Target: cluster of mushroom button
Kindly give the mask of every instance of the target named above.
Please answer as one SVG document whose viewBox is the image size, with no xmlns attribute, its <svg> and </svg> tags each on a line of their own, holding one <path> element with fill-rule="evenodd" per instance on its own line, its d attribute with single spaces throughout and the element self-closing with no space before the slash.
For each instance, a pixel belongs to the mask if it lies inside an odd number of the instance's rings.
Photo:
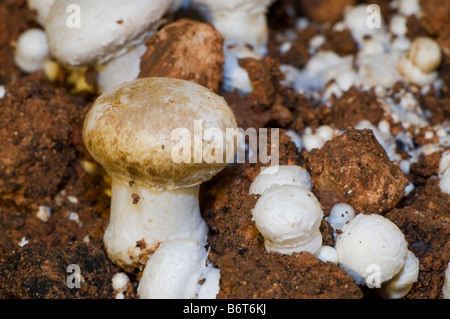
<svg viewBox="0 0 450 319">
<path fill-rule="evenodd" d="M 271 167 L 264 170 L 256 177 L 250 187 L 249 193 L 261 195 L 252 211 L 254 223 L 257 228 L 263 236 L 266 250 L 286 254 L 305 252 L 311 253 L 323 261 L 337 264 L 344 269 L 358 284 L 372 288 L 383 298 L 399 299 L 406 295 L 410 290 L 414 282 L 418 280 L 419 264 L 418 259 L 407 248 L 407 243 L 400 229 L 388 219 L 380 215 L 358 213 L 355 218 L 355 212 L 351 206 L 345 203 L 336 204 L 325 219 L 333 228 L 336 241 L 335 247 L 322 245 L 322 236 L 319 228 L 323 217 L 323 213 L 319 202 L 311 191 L 311 181 L 308 171 L 298 166 L 288 166 Z"/>
<path fill-rule="evenodd" d="M 44 69 L 49 79 L 55 79 L 62 66 L 70 71 L 75 90 L 93 90 L 92 85 L 86 83 L 84 78 L 88 68 L 95 69 L 97 73 L 96 84 L 100 94 L 123 82 L 136 79 L 140 73 L 140 58 L 146 51 L 145 42 L 164 21 L 167 15 L 180 10 L 190 8 L 197 11 L 220 32 L 224 40 L 225 62 L 223 88 L 230 90 L 239 89 L 245 94 L 252 90 L 248 75 L 238 64 L 238 59 L 245 57 L 261 58 L 267 52 L 268 30 L 266 18 L 267 7 L 275 0 L 256 1 L 242 0 L 222 1 L 216 0 L 136 0 L 131 2 L 124 0 L 28 0 L 28 7 L 37 12 L 36 21 L 42 28 L 27 31 L 20 37 L 16 52 L 16 64 L 25 72 L 33 72 L 39 69 Z"/>
<path fill-rule="evenodd" d="M 226 161 L 209 163 L 191 161 L 176 163 L 172 157 L 172 150 L 177 141 L 173 139 L 172 131 L 183 127 L 193 132 L 194 121 L 199 120 L 204 123 L 205 129 L 212 128 L 221 130 L 225 137 L 225 129 L 237 127 L 234 115 L 224 99 L 204 87 L 189 81 L 167 78 L 143 78 L 125 83 L 99 96 L 86 116 L 83 129 L 83 139 L 87 149 L 95 160 L 102 165 L 111 177 L 111 196 L 110 221 L 104 235 L 104 242 L 108 256 L 115 264 L 130 272 L 144 268 L 138 292 L 141 298 L 214 298 L 219 288 L 219 273 L 207 260 L 208 254 L 206 249 L 208 228 L 200 213 L 198 196 L 200 183 L 210 179 L 227 165 Z M 203 141 L 203 149 L 211 142 Z"/>
</svg>

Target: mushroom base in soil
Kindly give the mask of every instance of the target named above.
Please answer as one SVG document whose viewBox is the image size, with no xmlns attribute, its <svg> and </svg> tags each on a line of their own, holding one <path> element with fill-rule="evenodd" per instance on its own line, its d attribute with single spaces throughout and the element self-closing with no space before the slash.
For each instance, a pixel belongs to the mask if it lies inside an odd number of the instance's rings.
<svg viewBox="0 0 450 319">
<path fill-rule="evenodd" d="M 205 246 L 207 242 L 208 228 L 200 213 L 198 197 L 199 191 L 199 185 L 191 187 L 165 191 L 153 190 L 137 183 L 124 181 L 116 177 L 111 177 L 111 189 L 112 195 L 110 217 L 110 222 L 104 234 L 104 242 L 108 256 L 124 269 L 129 265 L 144 265 L 148 259 L 148 255 L 154 252 L 162 241 L 177 238 L 189 238 L 194 239 Z M 166 226 L 170 224 L 170 230 Z"/>
</svg>

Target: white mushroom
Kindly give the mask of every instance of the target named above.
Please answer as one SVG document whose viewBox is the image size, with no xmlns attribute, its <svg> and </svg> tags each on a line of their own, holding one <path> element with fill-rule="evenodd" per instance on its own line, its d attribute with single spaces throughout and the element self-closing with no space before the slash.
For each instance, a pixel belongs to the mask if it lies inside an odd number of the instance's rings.
<svg viewBox="0 0 450 319">
<path fill-rule="evenodd" d="M 323 245 L 321 249 L 319 255 L 318 254 L 317 258 L 325 262 L 331 262 L 335 264 L 338 264 L 339 262 L 339 258 L 337 252 L 337 251 L 334 247 L 326 245 Z"/>
<path fill-rule="evenodd" d="M 49 47 L 47 43 L 47 38 L 45 32 L 40 29 L 34 28 L 26 31 L 21 34 L 18 39 L 16 48 L 14 54 L 14 60 L 16 64 L 21 70 L 25 72 L 30 73 L 43 69 L 47 60 L 49 59 Z"/>
<path fill-rule="evenodd" d="M 322 148 L 325 143 L 333 138 L 334 134 L 334 129 L 327 125 L 322 125 L 314 131 L 309 127 L 306 128 L 304 133 L 302 137 L 303 145 L 308 152 L 315 148 L 319 149 Z"/>
<path fill-rule="evenodd" d="M 179 9 L 183 0 L 137 0 L 133 1 L 115 0 L 59 0 L 52 5 L 49 11 L 44 25 L 47 35 L 51 54 L 60 64 L 73 67 L 94 66 L 98 72 L 98 82 L 99 92 L 102 93 L 117 84 L 136 79 L 140 71 L 140 58 L 145 50 L 144 42 L 153 32 L 161 22 L 161 18 L 167 13 Z M 70 8 L 75 8 L 72 14 Z M 78 20 L 72 17 L 78 15 Z M 72 20 L 77 21 L 77 26 Z"/>
<path fill-rule="evenodd" d="M 243 46 L 250 45 L 254 52 L 264 56 L 267 50 L 268 32 L 267 20 L 266 15 L 268 8 L 275 0 L 229 0 L 225 1 L 217 0 L 191 0 L 190 2 L 193 8 L 197 9 L 204 16 L 207 21 L 212 23 L 224 38 L 224 44 L 225 48 L 232 46 Z"/>
<path fill-rule="evenodd" d="M 402 269 L 407 257 L 407 243 L 402 232 L 393 222 L 383 216 L 374 214 L 370 215 L 359 214 L 349 222 L 344 225 L 342 229 L 343 233 L 338 236 L 336 240 L 336 247 L 339 258 L 340 266 L 344 268 L 355 280 L 358 284 L 362 285 L 366 284 L 371 287 L 379 287 L 382 283 L 387 281 L 394 277 Z"/>
<path fill-rule="evenodd" d="M 385 32 L 386 26 L 382 18 L 382 14 L 374 14 L 374 11 L 368 10 L 368 6 L 364 4 L 360 4 L 352 7 L 348 7 L 345 12 L 344 17 L 344 22 L 345 24 L 360 47 L 362 46 L 365 39 L 369 37 L 378 41 L 384 44 L 387 44 L 389 40 L 388 36 Z"/>
<path fill-rule="evenodd" d="M 181 2 L 177 0 L 136 0 L 132 1 L 114 0 L 60 0 L 55 2 L 51 8 L 45 27 L 52 56 L 62 64 L 74 66 L 100 64 L 110 59 L 121 55 L 126 52 L 129 48 L 141 43 L 152 33 L 152 26 L 157 21 L 167 12 L 180 6 Z M 68 23 L 71 14 L 66 11 L 68 7 L 74 5 L 80 7 L 80 18 L 81 22 L 79 27 L 71 27 Z"/>
<path fill-rule="evenodd" d="M 114 275 L 111 280 L 112 282 L 112 286 L 116 294 L 116 299 L 124 299 L 125 297 L 124 293 L 126 292 L 128 284 L 130 280 L 126 273 L 120 272 Z"/>
<path fill-rule="evenodd" d="M 441 62 L 442 58 L 442 54 L 439 45 L 433 39 L 426 37 L 418 37 L 412 42 L 408 51 L 399 59 L 397 67 L 400 74 L 406 82 L 415 84 L 419 86 L 424 86 L 432 84 L 435 79 L 437 78 L 438 74 L 436 70 Z"/>
<path fill-rule="evenodd" d="M 141 277 L 137 292 L 140 299 L 214 299 L 219 291 L 219 287 L 220 271 L 211 264 L 208 259 L 208 252 L 201 243 L 191 240 L 183 238 L 164 241 L 147 262 Z"/>
<path fill-rule="evenodd" d="M 331 210 L 329 216 L 325 217 L 325 220 L 331 225 L 334 230 L 334 234 L 336 237 L 336 230 L 342 230 L 343 226 L 348 222 L 352 220 L 355 216 L 355 212 L 353 208 L 353 207 L 348 204 L 344 203 L 340 203 L 335 205 L 334 205 Z"/>
<path fill-rule="evenodd" d="M 83 130 L 83 139 L 88 150 L 94 159 L 103 166 L 111 177 L 111 205 L 110 222 L 104 236 L 107 253 L 111 260 L 125 269 L 139 267 L 146 259 L 147 255 L 155 250 L 161 242 L 169 239 L 187 237 L 206 244 L 208 228 L 200 213 L 198 196 L 200 184 L 210 179 L 227 165 L 226 160 L 207 162 L 205 158 L 196 159 L 196 143 L 195 121 L 201 121 L 205 130 L 216 129 L 224 134 L 227 128 L 236 129 L 236 122 L 232 111 L 223 98 L 203 87 L 190 81 L 168 78 L 144 78 L 125 83 L 101 95 L 95 102 L 86 117 Z M 188 162 L 174 161 L 172 149 L 180 143 L 173 139 L 173 132 L 181 128 L 189 134 L 188 143 L 194 135 L 194 152 L 189 152 Z M 207 150 L 211 143 L 200 137 L 200 151 Z M 191 151 L 191 143 L 183 151 Z M 225 155 L 233 157 L 235 153 Z"/>
<path fill-rule="evenodd" d="M 296 252 L 306 251 L 317 256 L 320 252 L 322 245 L 322 236 L 319 228 L 323 216 L 323 212 L 319 203 L 312 192 L 303 187 L 295 185 L 274 185 L 263 192 L 252 211 L 253 219 L 257 228 L 263 236 L 266 250 L 286 254 L 290 254 Z"/>
<path fill-rule="evenodd" d="M 375 289 L 376 293 L 386 299 L 399 299 L 403 297 L 410 291 L 413 284 L 417 281 L 419 272 L 419 261 L 412 252 L 408 250 L 406 260 L 404 265 L 400 271 L 393 278 L 386 282 L 382 284 L 381 288 Z"/>
<path fill-rule="evenodd" d="M 49 15 L 50 10 L 52 5 L 53 5 L 56 0 L 27 0 L 27 4 L 29 9 L 37 11 L 36 12 L 36 22 L 37 22 L 42 26 L 44 26 Z"/>
<path fill-rule="evenodd" d="M 311 178 L 309 172 L 301 166 L 295 165 L 281 165 L 277 166 L 273 166 L 265 169 L 263 172 L 256 176 L 256 177 L 250 186 L 249 193 L 252 194 L 261 194 L 272 186 L 275 185 L 297 185 L 305 188 L 310 190 L 312 186 Z"/>
<path fill-rule="evenodd" d="M 140 44 L 125 54 L 112 60 L 101 68 L 100 66 L 98 70 L 97 83 L 98 89 L 100 93 L 106 92 L 115 86 L 127 81 L 135 80 L 139 76 L 140 70 L 140 57 L 146 52 L 146 45 Z"/>
</svg>

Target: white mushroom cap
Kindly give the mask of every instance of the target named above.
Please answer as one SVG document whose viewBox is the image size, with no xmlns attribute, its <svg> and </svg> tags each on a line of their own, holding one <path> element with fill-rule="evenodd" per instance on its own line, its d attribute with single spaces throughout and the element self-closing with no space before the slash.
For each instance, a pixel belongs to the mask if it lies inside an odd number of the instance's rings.
<svg viewBox="0 0 450 319">
<path fill-rule="evenodd" d="M 123 272 L 118 272 L 113 276 L 111 280 L 112 282 L 112 286 L 117 295 L 116 299 L 120 299 L 122 298 L 121 294 L 122 294 L 127 290 L 127 286 L 130 281 L 130 280 L 127 274 Z"/>
<path fill-rule="evenodd" d="M 249 193 L 252 194 L 261 194 L 272 186 L 275 185 L 297 185 L 305 188 L 310 190 L 312 186 L 311 178 L 309 172 L 301 166 L 293 165 L 281 165 L 279 166 L 274 166 L 267 168 L 261 173 L 257 176 L 250 186 Z"/>
<path fill-rule="evenodd" d="M 426 37 L 416 37 L 412 43 L 407 53 L 407 58 L 417 67 L 424 73 L 429 73 L 435 71 L 441 62 L 442 56 L 440 48 L 438 44 L 433 39 Z"/>
<path fill-rule="evenodd" d="M 337 238 L 336 243 L 336 247 L 339 258 L 340 265 L 353 277 L 358 284 L 366 284 L 367 280 L 371 280 L 371 276 L 376 276 L 377 285 L 391 279 L 400 271 L 404 264 L 407 256 L 407 243 L 402 232 L 393 222 L 383 216 L 374 214 L 370 215 L 359 214 L 352 220 L 343 226 L 342 233 Z M 376 270 L 375 274 L 372 272 Z"/>
<path fill-rule="evenodd" d="M 436 69 L 437 69 L 442 60 L 442 54 L 438 44 L 433 39 L 426 37 L 418 37 L 412 42 L 408 51 L 399 59 L 397 67 L 400 74 L 407 82 L 422 86 L 430 85 L 437 77 Z"/>
<path fill-rule="evenodd" d="M 322 245 L 322 236 L 319 229 L 323 215 L 320 204 L 313 194 L 305 188 L 295 185 L 275 185 L 263 192 L 252 211 L 253 219 L 257 228 L 264 237 L 266 250 L 287 254 L 304 251 L 310 252 L 311 254 L 318 255 Z"/>
<path fill-rule="evenodd" d="M 44 31 L 40 29 L 33 28 L 26 31 L 21 34 L 18 39 L 16 49 L 14 55 L 14 60 L 17 66 L 24 72 L 31 73 L 44 68 L 45 61 L 49 58 L 49 48 L 47 43 L 47 39 L 46 35 Z"/>
<path fill-rule="evenodd" d="M 122 54 L 130 47 L 142 43 L 147 36 L 151 33 L 152 25 L 162 17 L 169 10 L 177 8 L 182 4 L 180 0 L 95 0 L 60 0 L 55 2 L 50 11 L 45 26 L 48 38 L 51 54 L 62 64 L 75 66 L 82 65 L 100 64 L 108 59 Z M 76 5 L 80 10 L 80 27 L 68 25 L 72 14 L 67 12 L 70 5 Z"/>
<path fill-rule="evenodd" d="M 325 143 L 333 138 L 335 130 L 328 125 L 322 125 L 317 128 L 314 132 L 310 127 L 307 127 L 302 137 L 303 145 L 308 152 L 315 148 L 319 149 L 322 148 Z"/>
<path fill-rule="evenodd" d="M 355 216 L 355 212 L 353 208 L 353 207 L 348 204 L 344 203 L 340 203 L 333 206 L 328 217 L 325 218 L 328 222 L 333 228 L 335 230 L 342 230 L 343 226 L 348 222 L 352 220 Z"/>
<path fill-rule="evenodd" d="M 347 7 L 344 18 L 344 22 L 347 27 L 350 31 L 353 37 L 357 42 L 361 46 L 367 36 L 378 39 L 382 40 L 384 42 L 388 42 L 384 31 L 386 26 L 380 14 L 380 26 L 376 27 L 370 26 L 368 22 L 370 21 L 371 16 L 371 12 L 367 10 L 367 5 L 362 4 L 351 7 Z"/>
<path fill-rule="evenodd" d="M 57 0 L 27 0 L 27 4 L 30 9 L 32 10 L 36 10 L 37 15 L 36 17 L 36 21 L 42 26 L 44 26 L 49 14 L 51 7 L 54 3 Z"/>
<path fill-rule="evenodd" d="M 140 299 L 191 299 L 201 296 L 214 299 L 219 290 L 219 278 L 216 271 L 209 272 L 215 267 L 208 262 L 208 252 L 203 245 L 195 241 L 182 238 L 165 241 L 162 243 L 153 255 L 151 255 L 144 269 L 137 291 Z M 201 281 L 206 279 L 203 284 L 211 294 L 206 295 L 201 292 L 202 286 Z M 206 274 L 214 274 L 207 277 Z"/>
<path fill-rule="evenodd" d="M 377 294 L 387 299 L 399 299 L 405 296 L 410 290 L 413 284 L 417 281 L 419 272 L 419 261 L 412 252 L 408 250 L 406 260 L 404 265 L 400 272 L 396 275 L 390 280 L 382 284 L 381 288 L 376 289 Z"/>
<path fill-rule="evenodd" d="M 266 47 L 268 35 L 268 28 L 266 18 L 266 13 L 267 9 L 275 0 L 229 0 L 225 1 L 219 0 L 190 0 L 192 6 L 204 15 L 206 20 L 214 25 L 224 38 L 224 46 L 242 46 L 249 45 L 253 47 L 253 50 L 259 54 L 264 55 L 267 50 Z"/>
</svg>

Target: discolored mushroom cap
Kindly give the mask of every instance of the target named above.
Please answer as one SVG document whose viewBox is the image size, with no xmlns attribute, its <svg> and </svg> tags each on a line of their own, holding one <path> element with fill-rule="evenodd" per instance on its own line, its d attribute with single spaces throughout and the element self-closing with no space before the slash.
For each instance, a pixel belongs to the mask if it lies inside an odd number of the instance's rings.
<svg viewBox="0 0 450 319">
<path fill-rule="evenodd" d="M 234 155 L 237 147 L 233 144 L 231 154 L 226 152 L 226 128 L 237 129 L 236 121 L 233 113 L 223 98 L 202 86 L 189 81 L 169 78 L 143 78 L 122 84 L 103 94 L 95 101 L 84 122 L 83 137 L 86 147 L 95 160 L 99 162 L 109 174 L 125 180 L 139 183 L 155 189 L 174 189 L 196 185 L 211 178 L 227 165 L 227 158 Z M 172 147 L 186 144 L 191 147 L 189 160 L 180 161 L 173 158 Z M 205 150 L 220 154 L 219 145 L 223 146 L 223 159 L 211 161 L 206 159 Z M 212 139 L 204 138 L 208 128 L 218 133 Z M 179 150 L 185 154 L 189 154 L 188 147 Z M 202 153 L 200 159 L 194 151 L 199 149 Z M 173 134 L 180 131 L 189 135 Z"/>
</svg>

